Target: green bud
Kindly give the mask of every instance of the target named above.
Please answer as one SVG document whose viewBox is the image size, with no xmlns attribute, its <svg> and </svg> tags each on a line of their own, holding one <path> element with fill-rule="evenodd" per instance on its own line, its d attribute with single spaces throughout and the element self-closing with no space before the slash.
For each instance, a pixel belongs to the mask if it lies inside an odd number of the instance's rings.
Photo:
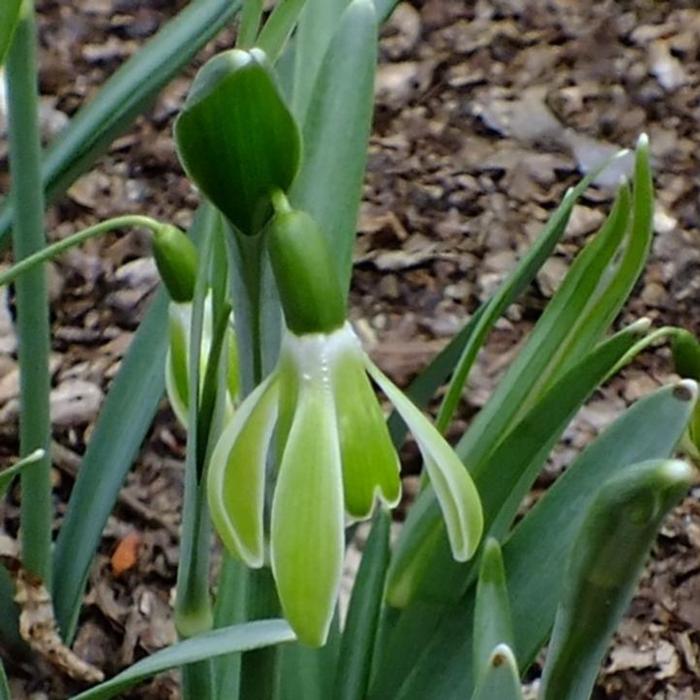
<svg viewBox="0 0 700 700">
<path fill-rule="evenodd" d="M 258 49 L 247 51 L 235 49 L 220 54 L 207 63 L 196 76 L 189 96 L 175 124 L 175 137 L 179 156 L 187 173 L 199 188 L 239 231 L 247 235 L 254 235 L 262 229 L 272 214 L 270 195 L 273 190 L 288 190 L 298 170 L 301 152 L 301 136 L 297 125 L 280 92 L 264 52 Z"/>
<path fill-rule="evenodd" d="M 153 253 L 158 270 L 172 300 L 177 303 L 183 303 L 193 301 L 198 263 L 198 252 L 191 240 L 180 230 L 173 226 L 164 225 L 153 234 Z"/>
<path fill-rule="evenodd" d="M 313 333 L 328 333 L 342 326 L 346 317 L 345 305 L 334 263 L 329 252 L 325 236 L 311 216 L 301 211 L 285 211 L 275 215 L 266 229 L 267 243 L 271 262 L 288 328 L 297 335 Z"/>
<path fill-rule="evenodd" d="M 678 374 L 683 378 L 689 378 L 697 381 L 700 380 L 700 345 L 694 335 L 684 330 L 680 330 L 673 336 L 672 351 L 675 367 Z"/>
</svg>

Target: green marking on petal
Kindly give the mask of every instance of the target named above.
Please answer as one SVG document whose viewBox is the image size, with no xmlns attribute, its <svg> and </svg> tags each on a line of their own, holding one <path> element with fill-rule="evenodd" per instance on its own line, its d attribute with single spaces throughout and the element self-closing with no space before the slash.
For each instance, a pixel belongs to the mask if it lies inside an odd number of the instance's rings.
<svg viewBox="0 0 700 700">
<path fill-rule="evenodd" d="M 207 482 L 209 504 L 213 523 L 223 543 L 230 552 L 244 561 L 248 566 L 256 568 L 264 564 L 264 540 L 263 523 L 265 468 L 269 446 L 277 415 L 277 400 L 278 388 L 273 375 L 252 392 L 241 405 L 219 439 L 210 460 Z"/>
<path fill-rule="evenodd" d="M 185 314 L 179 306 L 171 303 L 169 307 L 169 344 L 166 361 L 166 391 L 172 408 L 178 420 L 184 427 L 187 423 L 188 387 L 188 327 L 189 313 Z M 182 316 L 187 315 L 187 322 Z"/>
<path fill-rule="evenodd" d="M 310 646 L 322 646 L 325 642 L 333 615 L 341 576 L 344 553 L 344 526 L 341 464 L 333 402 L 323 365 L 301 376 L 298 403 L 283 456 L 273 500 L 271 518 L 271 561 L 280 599 L 284 613 L 301 642 Z"/>
<path fill-rule="evenodd" d="M 393 404 L 413 434 L 423 457 L 429 477 L 434 489 L 442 510 L 453 555 L 457 561 L 466 561 L 473 555 L 478 545 L 483 529 L 483 514 L 477 490 L 468 472 L 452 448 L 412 402 L 368 359 L 367 368 L 370 374 Z"/>
<path fill-rule="evenodd" d="M 345 347 L 340 347 L 332 359 L 331 373 L 341 448 L 345 510 L 352 518 L 363 519 L 370 517 L 376 495 L 391 508 L 398 504 L 401 494 L 401 484 L 399 476 L 399 461 L 388 431 L 384 416 L 365 369 L 364 354 L 352 330 L 347 326 L 335 332 Z"/>
</svg>

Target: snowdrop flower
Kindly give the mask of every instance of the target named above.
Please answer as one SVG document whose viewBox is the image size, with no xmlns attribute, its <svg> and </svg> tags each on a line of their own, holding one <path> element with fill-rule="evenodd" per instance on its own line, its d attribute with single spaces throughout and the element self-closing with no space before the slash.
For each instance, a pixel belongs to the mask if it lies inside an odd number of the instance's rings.
<svg viewBox="0 0 700 700">
<path fill-rule="evenodd" d="M 301 642 L 315 647 L 325 643 L 335 608 L 344 555 L 345 522 L 369 518 L 377 500 L 392 508 L 400 499 L 399 461 L 370 379 L 376 383 L 403 418 L 415 437 L 443 512 L 454 558 L 463 562 L 474 553 L 484 524 L 478 495 L 469 474 L 453 450 L 417 408 L 370 360 L 345 317 L 344 303 L 324 237 L 312 219 L 302 211 L 278 211 L 265 234 L 285 316 L 286 328 L 276 369 L 245 399 L 220 437 L 209 463 L 207 488 L 212 520 L 226 548 L 251 567 L 262 567 L 269 557 L 283 611 Z"/>
</svg>

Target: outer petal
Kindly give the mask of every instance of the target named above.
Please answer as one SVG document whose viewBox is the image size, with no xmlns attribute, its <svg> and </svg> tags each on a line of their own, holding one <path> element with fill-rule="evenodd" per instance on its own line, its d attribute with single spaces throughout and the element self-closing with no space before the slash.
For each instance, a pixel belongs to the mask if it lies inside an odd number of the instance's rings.
<svg viewBox="0 0 700 700">
<path fill-rule="evenodd" d="M 453 555 L 457 561 L 466 561 L 473 555 L 478 545 L 483 529 L 483 514 L 477 490 L 468 472 L 452 448 L 412 402 L 367 358 L 367 367 L 370 374 L 393 404 L 415 437 L 424 460 L 429 477 L 434 488 L 442 510 Z"/>
<path fill-rule="evenodd" d="M 278 592 L 284 613 L 301 642 L 311 646 L 322 646 L 325 642 L 333 615 L 342 571 L 344 552 L 344 526 L 341 463 L 333 403 L 325 368 L 321 366 L 312 374 L 302 374 L 297 407 L 286 444 L 273 500 L 271 518 L 271 559 Z"/>
<path fill-rule="evenodd" d="M 376 494 L 390 507 L 395 507 L 400 499 L 401 489 L 399 474 L 400 464 L 388 431 L 383 413 L 366 373 L 364 361 L 365 355 L 352 329 L 347 325 L 329 336 L 329 341 L 333 343 L 330 367 L 341 448 L 345 510 L 353 518 L 364 519 L 371 515 Z"/>
<path fill-rule="evenodd" d="M 227 549 L 251 567 L 260 567 L 264 562 L 264 535 L 263 526 L 264 492 L 266 459 L 277 414 L 277 389 L 276 378 L 274 373 L 245 399 L 220 437 L 210 459 L 207 479 L 208 499 L 214 526 Z"/>
</svg>

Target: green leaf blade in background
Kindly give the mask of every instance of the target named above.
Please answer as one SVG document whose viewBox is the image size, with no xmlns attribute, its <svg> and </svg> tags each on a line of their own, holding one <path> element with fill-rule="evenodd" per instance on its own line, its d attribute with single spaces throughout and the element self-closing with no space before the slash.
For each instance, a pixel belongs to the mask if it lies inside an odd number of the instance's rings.
<svg viewBox="0 0 700 700">
<path fill-rule="evenodd" d="M 138 329 L 111 385 L 82 462 L 54 548 L 53 569 L 55 584 L 53 592 L 57 623 L 65 639 L 72 639 L 91 562 L 100 540 L 102 530 L 115 504 L 124 479 L 148 431 L 163 394 L 165 385 L 165 360 L 168 343 L 168 298 L 164 291 L 159 291 Z M 206 227 L 216 225 L 218 218 L 211 207 L 199 209 L 191 228 L 191 239 L 198 243 Z"/>
<path fill-rule="evenodd" d="M 635 342 L 642 328 L 634 324 L 587 354 L 556 383 L 505 437 L 486 462 L 472 472 L 484 509 L 485 531 L 500 540 L 550 451 L 580 406 Z M 388 585 L 388 599 L 397 601 L 394 591 L 398 590 L 404 604 L 415 596 L 438 602 L 456 602 L 473 579 L 474 572 L 470 564 L 459 564 L 452 559 L 437 506 L 426 503 L 409 522 L 416 532 L 410 532 L 399 542 L 391 564 Z M 432 498 L 431 490 L 425 489 L 418 500 L 419 504 Z M 421 549 L 420 557 L 416 555 L 417 542 L 427 542 Z"/>
<path fill-rule="evenodd" d="M 501 550 L 498 541 L 493 538 L 488 538 L 484 546 L 475 596 L 474 631 L 474 659 L 473 668 L 479 678 L 492 670 L 492 655 L 495 648 L 502 644 L 513 648 L 513 634 L 506 576 Z"/>
<path fill-rule="evenodd" d="M 290 199 L 295 207 L 310 213 L 328 237 L 329 247 L 335 253 L 342 290 L 347 294 L 351 272 L 353 250 L 371 127 L 377 50 L 377 22 L 372 0 L 352 0 L 343 13 L 323 59 L 312 93 L 307 115 L 303 125 L 304 155 L 302 167 L 290 194 Z"/>
<path fill-rule="evenodd" d="M 125 131 L 138 115 L 142 113 L 155 98 L 156 94 L 190 61 L 193 56 L 231 20 L 241 6 L 239 0 L 192 0 L 187 7 L 168 23 L 136 54 L 122 65 L 97 93 L 93 99 L 80 110 L 47 151 L 42 163 L 42 180 L 47 201 L 52 201 L 61 194 L 103 154 L 114 139 Z M 13 214 L 9 203 L 4 202 L 0 212 L 0 241 L 10 232 Z"/>
<path fill-rule="evenodd" d="M 613 634 L 633 596 L 635 587 L 663 519 L 689 488 L 693 479 L 693 470 L 687 463 L 676 460 L 655 460 L 629 466 L 605 482 L 589 506 L 582 525 L 574 541 L 564 578 L 564 586 L 543 673 L 540 697 L 544 700 L 589 700 L 600 665 Z"/>
<path fill-rule="evenodd" d="M 257 44 L 269 57 L 273 64 L 282 52 L 290 35 L 305 4 L 306 0 L 280 0 L 275 7 L 259 34 Z"/>
<path fill-rule="evenodd" d="M 581 454 L 518 525 L 503 545 L 504 559 L 509 578 L 509 590 L 518 658 L 523 668 L 527 668 L 544 642 L 552 624 L 561 589 L 560 567 L 568 552 L 582 517 L 601 484 L 626 466 L 643 460 L 668 458 L 681 438 L 696 402 L 697 390 L 695 382 L 683 381 L 678 384 L 665 387 L 635 403 Z M 532 575 L 533 569 L 539 573 L 536 577 Z"/>
<path fill-rule="evenodd" d="M 228 654 L 253 650 L 294 640 L 294 635 L 288 624 L 283 620 L 262 620 L 219 629 L 198 636 L 173 645 L 151 655 L 134 664 L 116 676 L 97 686 L 74 696 L 73 700 L 105 700 L 160 672 Z"/>
<path fill-rule="evenodd" d="M 472 696 L 472 700 L 522 700 L 523 696 L 517 663 L 510 647 L 506 644 L 501 644 L 494 648 L 488 658 L 485 671 Z"/>
<path fill-rule="evenodd" d="M 391 516 L 384 510 L 377 512 L 366 546 L 363 550 L 361 564 L 354 584 L 345 627 L 342 635 L 333 696 L 337 700 L 363 700 L 367 694 L 384 587 L 384 580 L 390 556 L 390 545 L 389 540 Z"/>
<path fill-rule="evenodd" d="M 161 291 L 137 331 L 104 403 L 81 466 L 54 549 L 54 602 L 57 621 L 65 639 L 71 639 L 74 633 L 89 568 L 101 537 L 102 529 L 113 507 L 124 479 L 149 429 L 164 390 L 164 369 L 167 346 L 167 295 Z"/>
<path fill-rule="evenodd" d="M 22 0 L 4 0 L 0 5 L 0 69 L 3 64 L 12 41 L 15 29 L 20 16 Z"/>
</svg>

